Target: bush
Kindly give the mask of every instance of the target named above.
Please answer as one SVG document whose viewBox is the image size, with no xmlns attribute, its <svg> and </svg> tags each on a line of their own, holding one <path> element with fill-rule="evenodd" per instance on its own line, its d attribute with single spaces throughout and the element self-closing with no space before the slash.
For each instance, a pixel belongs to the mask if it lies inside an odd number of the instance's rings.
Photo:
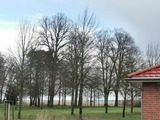
<svg viewBox="0 0 160 120">
<path fill-rule="evenodd" d="M 138 101 L 134 101 L 134 107 L 141 107 L 141 100 L 136 100 Z"/>
</svg>

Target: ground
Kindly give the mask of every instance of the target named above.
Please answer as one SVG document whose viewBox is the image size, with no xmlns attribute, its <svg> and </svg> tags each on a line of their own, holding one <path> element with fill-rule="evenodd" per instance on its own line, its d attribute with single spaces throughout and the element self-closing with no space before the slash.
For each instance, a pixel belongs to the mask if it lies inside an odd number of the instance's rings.
<svg viewBox="0 0 160 120">
<path fill-rule="evenodd" d="M 70 115 L 70 107 L 68 106 L 63 107 L 61 106 L 55 106 L 54 108 L 50 108 L 44 107 L 43 111 L 42 109 L 41 111 L 40 108 L 35 107 L 31 107 L 24 105 L 22 109 L 22 119 L 20 120 L 78 120 L 78 108 L 75 109 L 75 115 L 73 116 Z M 105 110 L 104 107 L 85 107 L 83 110 L 83 114 L 84 120 L 141 120 L 141 108 L 134 108 L 134 113 L 130 113 L 130 107 L 127 107 L 126 110 L 126 117 L 124 118 L 122 118 L 122 107 L 109 107 L 109 113 L 107 114 L 104 113 Z M 4 105 L 0 105 L 0 120 L 4 120 Z M 15 109 L 14 114 L 15 120 L 17 120 L 17 115 L 18 111 L 16 110 Z"/>
</svg>

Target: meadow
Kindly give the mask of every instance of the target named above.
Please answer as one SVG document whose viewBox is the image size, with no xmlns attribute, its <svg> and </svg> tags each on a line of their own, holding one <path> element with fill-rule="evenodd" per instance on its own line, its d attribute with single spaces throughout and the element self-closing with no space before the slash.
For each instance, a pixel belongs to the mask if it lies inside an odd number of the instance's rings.
<svg viewBox="0 0 160 120">
<path fill-rule="evenodd" d="M 22 119 L 20 120 L 78 120 L 78 108 L 75 108 L 75 115 L 71 116 L 70 113 L 70 107 L 68 106 L 55 106 L 52 108 L 44 107 L 42 111 L 39 107 L 30 107 L 27 105 L 23 105 L 22 110 Z M 134 112 L 132 114 L 130 111 L 130 107 L 127 107 L 126 110 L 126 117 L 124 118 L 122 118 L 122 107 L 109 107 L 109 113 L 104 113 L 105 109 L 104 107 L 84 107 L 83 110 L 83 116 L 84 120 L 141 120 L 141 108 L 138 107 L 134 108 Z M 4 120 L 4 105 L 1 104 L 0 107 L 0 120 Z M 15 110 L 14 113 L 14 120 L 18 120 L 17 118 L 18 110 Z"/>
</svg>

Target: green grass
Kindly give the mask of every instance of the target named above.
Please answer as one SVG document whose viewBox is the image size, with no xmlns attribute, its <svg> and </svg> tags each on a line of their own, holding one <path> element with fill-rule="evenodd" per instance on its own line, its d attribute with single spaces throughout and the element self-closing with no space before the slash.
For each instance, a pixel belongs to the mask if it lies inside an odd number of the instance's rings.
<svg viewBox="0 0 160 120">
<path fill-rule="evenodd" d="M 66 106 L 62 108 L 61 106 L 55 106 L 54 108 L 50 108 L 44 107 L 43 111 L 42 109 L 41 111 L 40 108 L 36 107 L 30 107 L 26 105 L 25 104 L 22 108 L 22 119 L 20 120 L 78 120 L 78 108 L 75 108 L 75 115 L 73 116 L 70 115 L 70 107 Z M 104 113 L 104 107 L 87 107 L 83 108 L 83 116 L 84 120 L 140 120 L 141 118 L 141 108 L 134 108 L 134 113 L 130 113 L 130 109 L 128 106 L 126 109 L 126 117 L 124 118 L 122 118 L 122 107 L 109 107 L 109 112 L 108 114 Z M 3 120 L 4 112 L 4 105 L 0 105 L 0 120 Z M 18 110 L 15 110 L 15 120 L 17 120 L 17 118 Z"/>
</svg>

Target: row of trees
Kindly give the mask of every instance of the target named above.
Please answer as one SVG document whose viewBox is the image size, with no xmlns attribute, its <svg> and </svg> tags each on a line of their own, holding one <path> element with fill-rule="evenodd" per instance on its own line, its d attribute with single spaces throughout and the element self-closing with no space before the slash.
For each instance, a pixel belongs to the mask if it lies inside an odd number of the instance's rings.
<svg viewBox="0 0 160 120">
<path fill-rule="evenodd" d="M 71 21 L 68 17 L 61 13 L 55 15 L 50 17 L 43 17 L 40 21 L 37 28 L 28 21 L 24 21 L 20 24 L 17 37 L 16 50 L 12 51 L 8 58 L 0 54 L 0 102 L 2 102 L 2 94 L 11 95 L 13 99 L 19 98 L 19 107 L 18 118 L 21 118 L 22 101 L 24 96 L 29 96 L 30 100 L 30 106 L 37 106 L 43 109 L 43 100 L 44 96 L 48 96 L 48 107 L 54 107 L 54 97 L 59 95 L 59 100 L 58 105 L 60 105 L 60 100 L 62 96 L 62 105 L 66 105 L 66 95 L 71 96 L 71 114 L 74 115 L 74 106 L 79 106 L 79 114 L 82 119 L 84 91 L 88 91 L 90 98 L 90 106 L 92 106 L 92 100 L 100 97 L 104 97 L 105 112 L 108 113 L 108 97 L 111 92 L 115 92 L 115 106 L 118 106 L 118 97 L 120 93 L 124 97 L 124 103 L 129 95 L 130 96 L 132 109 L 131 110 L 133 113 L 133 104 L 134 98 L 140 93 L 134 88 L 137 85 L 131 84 L 124 80 L 127 74 L 142 68 L 146 65 L 144 61 L 151 62 L 150 50 L 148 50 L 148 59 L 144 58 L 140 50 L 135 44 L 134 39 L 127 32 L 122 29 L 108 30 L 103 30 L 98 27 L 96 23 L 95 16 L 92 14 L 88 14 L 88 10 L 85 10 L 84 14 L 78 18 L 78 22 Z M 152 47 L 147 47 L 151 50 Z"/>
</svg>

